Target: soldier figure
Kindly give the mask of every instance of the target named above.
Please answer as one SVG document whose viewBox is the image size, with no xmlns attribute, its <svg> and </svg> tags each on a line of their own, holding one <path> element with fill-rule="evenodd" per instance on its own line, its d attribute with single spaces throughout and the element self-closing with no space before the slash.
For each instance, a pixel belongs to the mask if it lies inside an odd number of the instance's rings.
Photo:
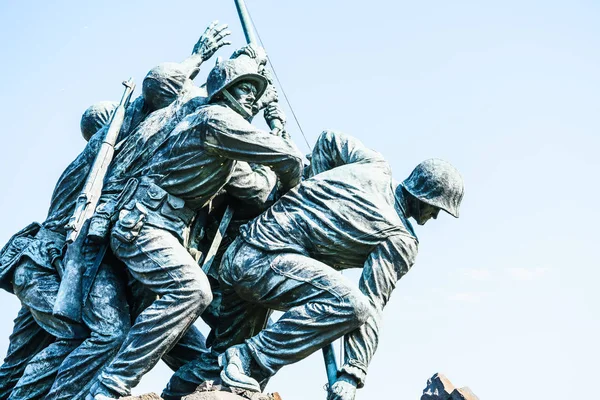
<svg viewBox="0 0 600 400">
<path fill-rule="evenodd" d="M 258 73 L 257 63 L 246 55 L 218 63 L 209 75 L 207 83 L 209 104 L 183 120 L 157 149 L 146 163 L 132 164 L 129 182 L 115 208 L 119 217 L 111 232 L 111 247 L 115 256 L 124 262 L 133 277 L 159 297 L 138 316 L 116 357 L 104 370 L 90 391 L 90 396 L 97 399 L 116 398 L 129 395 L 131 389 L 182 336 L 210 303 L 212 298 L 209 282 L 195 260 L 183 245 L 184 234 L 195 213 L 203 207 L 227 184 L 240 161 L 268 165 L 278 177 L 284 191 L 299 183 L 302 167 L 301 154 L 289 140 L 256 129 L 244 118 L 252 115 L 254 105 L 267 88 L 267 79 Z M 282 113 L 277 109 L 267 108 L 266 117 L 283 119 Z M 110 177 L 105 186 L 108 191 L 114 190 Z"/>
<path fill-rule="evenodd" d="M 428 160 L 418 165 L 409 177 L 401 184 L 393 183 L 389 165 L 379 154 L 366 148 L 358 141 L 343 134 L 325 131 L 319 138 L 311 160 L 311 177 L 289 192 L 258 218 L 241 228 L 241 235 L 230 247 L 222 259 L 220 275 L 223 297 L 215 347 L 234 344 L 219 358 L 223 368 L 221 379 L 230 386 L 260 392 L 260 382 L 275 374 L 281 367 L 299 361 L 345 334 L 344 364 L 341 368 L 337 382 L 329 389 L 329 400 L 353 400 L 356 388 L 364 385 L 368 366 L 377 346 L 382 312 L 397 282 L 412 267 L 417 251 L 418 240 L 408 219 L 412 217 L 420 226 L 443 210 L 457 217 L 464 189 L 462 179 L 454 167 L 442 160 Z M 353 285 L 337 271 L 357 267 L 364 268 L 358 288 Z M 262 330 L 268 309 L 286 311 L 276 323 Z"/>
</svg>

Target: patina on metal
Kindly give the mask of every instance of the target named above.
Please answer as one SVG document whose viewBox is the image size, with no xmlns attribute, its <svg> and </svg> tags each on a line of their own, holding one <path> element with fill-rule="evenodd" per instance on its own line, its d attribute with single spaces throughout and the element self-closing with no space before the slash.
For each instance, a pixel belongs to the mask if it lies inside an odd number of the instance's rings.
<svg viewBox="0 0 600 400">
<path fill-rule="evenodd" d="M 46 221 L 31 224 L 16 234 L 0 252 L 0 287 L 16 294 L 23 306 L 17 317 L 7 357 L 0 369 L 0 398 L 12 400 L 109 400 L 128 396 L 141 379 L 161 358 L 175 373 L 162 395 L 165 400 L 181 399 L 201 386 L 221 385 L 252 400 L 268 397 L 260 392 L 280 369 L 322 349 L 328 382 L 327 400 L 352 400 L 364 383 L 379 340 L 383 311 L 397 283 L 414 265 L 419 242 L 410 220 L 424 225 L 443 211 L 458 218 L 465 185 L 457 169 L 444 160 L 432 159 L 421 162 L 401 184 L 393 180 L 389 162 L 351 136 L 327 130 L 319 136 L 307 166 L 285 129 L 285 117 L 268 69 L 266 51 L 260 47 L 244 0 L 235 0 L 247 43 L 210 71 L 205 88 L 192 85 L 202 63 L 229 42 L 227 26 L 212 22 L 183 63 L 164 63 L 150 70 L 143 82 L 141 96 L 130 103 L 134 85 L 128 80 L 119 105 L 107 101 L 90 107 L 82 117 L 81 132 L 89 143 L 58 180 Z M 363 269 L 358 287 L 338 272 L 350 268 Z M 213 330 L 207 340 L 192 324 L 201 315 Z M 261 109 L 269 130 L 260 130 L 251 123 Z M 339 367 L 331 343 L 343 340 Z M 285 312 L 277 322 L 268 322 L 272 308 Z"/>
</svg>

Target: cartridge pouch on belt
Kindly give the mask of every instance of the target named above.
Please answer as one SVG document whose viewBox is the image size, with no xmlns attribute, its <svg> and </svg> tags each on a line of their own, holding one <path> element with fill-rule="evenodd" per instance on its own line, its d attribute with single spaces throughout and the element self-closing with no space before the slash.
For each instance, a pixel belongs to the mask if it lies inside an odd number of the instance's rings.
<svg viewBox="0 0 600 400">
<path fill-rule="evenodd" d="M 94 214 L 90 220 L 90 225 L 88 230 L 87 237 L 94 242 L 98 243 L 105 242 L 108 238 L 111 229 L 118 217 L 118 212 L 122 207 L 126 203 L 133 197 L 139 185 L 139 179 L 129 179 L 120 193 L 107 194 L 103 194 L 100 198 L 96 207 Z"/>
<path fill-rule="evenodd" d="M 112 232 L 120 241 L 132 243 L 138 236 L 145 224 L 170 231 L 183 243 L 186 228 L 190 225 L 195 213 L 185 205 L 185 201 L 168 193 L 163 189 L 151 181 L 142 179 L 136 189 L 133 195 L 122 207 L 119 212 L 118 219 Z"/>
</svg>

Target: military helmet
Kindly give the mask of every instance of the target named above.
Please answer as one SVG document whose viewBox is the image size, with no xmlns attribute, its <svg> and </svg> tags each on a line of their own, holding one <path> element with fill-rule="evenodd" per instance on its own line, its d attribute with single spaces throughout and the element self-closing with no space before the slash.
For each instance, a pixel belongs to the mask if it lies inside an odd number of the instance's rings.
<svg viewBox="0 0 600 400">
<path fill-rule="evenodd" d="M 160 109 L 165 107 L 172 103 L 183 91 L 188 81 L 188 77 L 177 63 L 167 62 L 159 65 L 151 69 L 143 80 L 142 89 L 142 95 L 145 101 L 150 107 L 152 111 Z"/>
<path fill-rule="evenodd" d="M 243 55 L 236 58 L 218 62 L 210 72 L 207 79 L 207 83 L 208 99 L 210 103 L 213 99 L 224 90 L 241 81 L 249 81 L 256 85 L 257 90 L 256 99 L 258 100 L 265 91 L 268 84 L 267 79 L 258 73 L 258 66 L 256 62 L 249 57 Z"/>
<path fill-rule="evenodd" d="M 90 106 L 84 113 L 81 118 L 80 127 L 82 135 L 87 142 L 94 134 L 104 126 L 108 124 L 112 115 L 118 106 L 118 103 L 110 101 L 101 101 Z"/>
<path fill-rule="evenodd" d="M 439 208 L 445 211 L 458 219 L 459 213 L 459 209 L 464 193 L 464 183 L 460 174 L 456 168 L 446 161 L 439 159 L 429 159 L 419 164 L 412 172 L 408 178 L 403 181 L 401 185 L 412 195 L 419 200 L 423 202 Z"/>
</svg>

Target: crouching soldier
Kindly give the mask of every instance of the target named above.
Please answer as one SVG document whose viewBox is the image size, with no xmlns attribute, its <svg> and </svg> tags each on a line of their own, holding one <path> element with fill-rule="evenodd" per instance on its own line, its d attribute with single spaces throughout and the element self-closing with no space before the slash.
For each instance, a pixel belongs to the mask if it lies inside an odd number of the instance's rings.
<svg viewBox="0 0 600 400">
<path fill-rule="evenodd" d="M 463 181 L 456 169 L 443 160 L 429 160 L 419 164 L 403 183 L 394 185 L 389 164 L 377 153 L 366 148 L 357 140 L 339 133 L 324 132 L 319 138 L 313 153 L 311 164 L 312 176 L 284 196 L 267 211 L 241 229 L 241 234 L 224 255 L 220 271 L 221 286 L 223 291 L 221 314 L 214 346 L 219 349 L 236 344 L 224 352 L 219 360 L 223 369 L 220 377 L 228 386 L 254 391 L 260 391 L 260 382 L 273 375 L 284 366 L 301 360 L 345 334 L 344 364 L 341 368 L 337 382 L 330 388 L 329 399 L 353 400 L 356 388 L 364 385 L 368 366 L 377 346 L 382 312 L 397 282 L 412 266 L 417 253 L 418 240 L 408 219 L 412 217 L 420 226 L 443 210 L 456 217 L 463 194 Z M 364 268 L 358 288 L 336 271 L 348 268 Z M 264 329 L 266 309 L 286 311 L 277 322 Z M 253 331 L 253 337 L 244 336 Z"/>
<path fill-rule="evenodd" d="M 132 165 L 126 191 L 131 195 L 123 196 L 117 208 L 118 219 L 111 232 L 111 248 L 116 257 L 123 261 L 133 277 L 159 297 L 138 316 L 116 357 L 104 370 L 90 391 L 90 396 L 98 399 L 115 398 L 129 395 L 132 388 L 182 336 L 210 303 L 212 298 L 209 282 L 195 260 L 183 245 L 184 234 L 194 214 L 203 207 L 227 184 L 239 161 L 268 165 L 278 177 L 284 190 L 288 190 L 299 182 L 302 169 L 302 156 L 291 141 L 254 128 L 245 118 L 251 115 L 255 103 L 266 90 L 267 79 L 258 73 L 257 63 L 248 57 L 241 56 L 220 63 L 210 72 L 207 83 L 209 104 L 184 119 L 156 150 L 147 162 Z M 105 185 L 106 190 L 112 190 L 110 176 Z M 283 119 L 276 113 L 272 113 L 272 117 Z"/>
</svg>

